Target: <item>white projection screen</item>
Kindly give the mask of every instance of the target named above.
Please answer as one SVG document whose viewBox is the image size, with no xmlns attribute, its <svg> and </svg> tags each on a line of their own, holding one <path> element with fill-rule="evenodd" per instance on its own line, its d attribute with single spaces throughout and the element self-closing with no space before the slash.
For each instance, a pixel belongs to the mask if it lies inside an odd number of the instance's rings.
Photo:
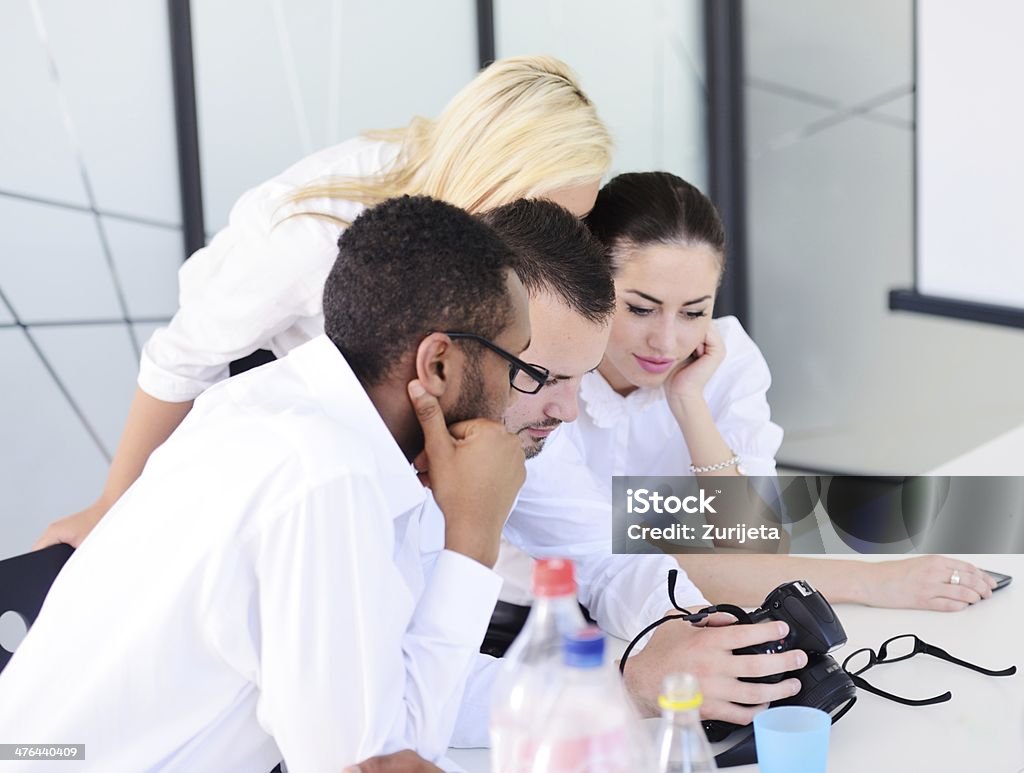
<svg viewBox="0 0 1024 773">
<path fill-rule="evenodd" d="M 917 220 L 916 293 L 921 297 L 1005 308 L 1002 323 L 1019 326 L 1024 314 L 1024 64 L 1024 45 L 1020 42 L 1024 23 L 1024 3 L 1019 0 L 924 0 L 916 3 L 917 110 L 916 201 Z"/>
</svg>

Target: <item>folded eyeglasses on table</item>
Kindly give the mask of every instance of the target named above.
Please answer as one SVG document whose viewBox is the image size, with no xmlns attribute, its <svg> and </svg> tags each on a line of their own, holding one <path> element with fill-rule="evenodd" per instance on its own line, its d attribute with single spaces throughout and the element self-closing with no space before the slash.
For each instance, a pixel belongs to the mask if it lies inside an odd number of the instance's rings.
<svg viewBox="0 0 1024 773">
<path fill-rule="evenodd" d="M 843 668 L 858 688 L 904 705 L 915 706 L 931 705 L 948 701 L 952 698 L 952 693 L 948 691 L 930 698 L 914 699 L 898 696 L 875 687 L 865 680 L 862 675 L 875 666 L 907 660 L 919 654 L 926 654 L 989 676 L 1013 676 L 1017 670 L 1015 666 L 999 670 L 993 670 L 956 658 L 940 647 L 927 643 L 914 634 L 902 634 L 890 638 L 881 644 L 877 651 L 871 648 L 861 648 L 850 654 L 843 662 Z"/>
</svg>

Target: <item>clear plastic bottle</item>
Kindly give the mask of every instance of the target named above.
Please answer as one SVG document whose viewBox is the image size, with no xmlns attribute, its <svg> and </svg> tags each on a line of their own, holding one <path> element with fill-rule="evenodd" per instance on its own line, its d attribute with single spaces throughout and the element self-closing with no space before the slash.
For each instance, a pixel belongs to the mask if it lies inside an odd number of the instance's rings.
<svg viewBox="0 0 1024 773">
<path fill-rule="evenodd" d="M 713 752 L 702 727 L 699 713 L 703 698 L 696 678 L 686 672 L 666 676 L 659 699 L 659 704 L 662 710 L 662 717 L 656 745 L 658 760 L 657 773 L 700 773 L 717 770 Z"/>
<path fill-rule="evenodd" d="M 649 741 L 644 734 L 617 672 L 604 660 L 605 641 L 603 633 L 594 626 L 564 639 L 564 668 L 560 682 L 554 688 L 557 694 L 553 701 L 543 703 L 543 715 L 530 773 L 639 773 L 650 769 Z"/>
<path fill-rule="evenodd" d="M 573 563 L 565 559 L 540 559 L 534 565 L 532 589 L 535 600 L 524 627 L 503 658 L 492 694 L 490 725 L 491 747 L 491 768 L 494 773 L 525 773 L 532 770 L 538 735 L 543 731 L 543 719 L 555 697 L 562 674 L 562 636 L 578 633 L 586 624 L 577 602 Z"/>
<path fill-rule="evenodd" d="M 587 625 L 577 601 L 577 587 L 574 575 L 574 566 L 571 560 L 556 558 L 538 559 L 533 566 L 532 590 L 535 600 L 522 630 L 510 647 L 503 659 L 503 671 L 515 671 L 520 665 L 549 664 L 560 665 L 563 637 L 578 632 Z"/>
</svg>

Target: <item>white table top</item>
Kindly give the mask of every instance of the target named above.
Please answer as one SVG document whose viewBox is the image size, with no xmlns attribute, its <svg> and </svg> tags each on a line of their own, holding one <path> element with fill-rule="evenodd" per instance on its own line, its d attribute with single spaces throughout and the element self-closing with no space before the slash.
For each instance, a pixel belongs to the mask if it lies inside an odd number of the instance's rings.
<svg viewBox="0 0 1024 773">
<path fill-rule="evenodd" d="M 928 773 L 1024 773 L 1024 556 L 1015 555 L 959 556 L 986 569 L 1012 575 L 1015 581 L 990 599 L 959 613 L 879 609 L 850 605 L 835 605 L 848 636 L 848 643 L 833 655 L 840 662 L 853 650 L 868 646 L 876 648 L 887 638 L 910 632 L 960 658 L 994 670 L 1017 664 L 1019 673 L 1011 677 L 989 677 L 926 655 L 918 655 L 907 661 L 875 667 L 865 674 L 869 682 L 889 692 L 911 698 L 927 698 L 949 690 L 954 694 L 949 703 L 910 708 L 862 691 L 855 707 L 833 727 L 829 758 L 829 773 L 887 773 L 901 771 Z M 486 773 L 490 768 L 487 750 L 450 750 L 451 759 L 472 773 Z M 737 773 L 752 773 L 758 766 L 732 767 Z M 725 749 L 728 742 L 716 746 L 716 752 Z"/>
<path fill-rule="evenodd" d="M 1023 474 L 1022 466 L 1024 458 L 1024 424 L 1003 434 L 943 464 L 928 474 L 932 475 L 1014 476 Z"/>
</svg>

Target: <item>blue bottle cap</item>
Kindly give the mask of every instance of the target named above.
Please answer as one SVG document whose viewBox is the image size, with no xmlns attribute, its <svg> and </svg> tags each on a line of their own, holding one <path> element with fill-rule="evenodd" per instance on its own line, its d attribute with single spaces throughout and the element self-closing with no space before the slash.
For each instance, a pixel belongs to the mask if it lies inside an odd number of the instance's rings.
<svg viewBox="0 0 1024 773">
<path fill-rule="evenodd" d="M 594 668 L 602 666 L 604 661 L 605 637 L 602 631 L 595 626 L 588 626 L 575 633 L 563 636 L 563 661 L 565 665 L 576 668 Z"/>
</svg>

